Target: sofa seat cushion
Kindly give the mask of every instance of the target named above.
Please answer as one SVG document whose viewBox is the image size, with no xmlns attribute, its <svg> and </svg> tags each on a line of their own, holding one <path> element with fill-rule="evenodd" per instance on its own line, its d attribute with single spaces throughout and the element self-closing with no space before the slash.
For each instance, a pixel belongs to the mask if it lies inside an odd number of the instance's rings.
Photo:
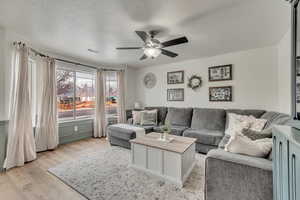
<svg viewBox="0 0 300 200">
<path fill-rule="evenodd" d="M 196 143 L 196 152 L 202 153 L 203 154 L 207 154 L 210 150 L 215 149 L 218 147 L 214 145 L 209 145 L 198 143 Z"/>
<path fill-rule="evenodd" d="M 192 115 L 193 109 L 191 108 L 178 108 L 170 107 L 169 109 L 168 107 L 168 112 L 166 117 L 166 121 L 168 121 L 172 126 L 189 127 L 190 127 Z"/>
<path fill-rule="evenodd" d="M 188 129 L 184 131 L 183 136 L 188 137 L 195 138 L 197 139 L 196 143 L 200 143 L 202 144 L 218 146 L 224 135 L 224 132 L 216 130 L 200 129 L 201 130 L 192 129 Z"/>
<path fill-rule="evenodd" d="M 184 131 L 190 127 L 176 126 L 172 126 L 171 129 L 171 133 L 169 134 L 173 135 L 182 136 Z M 161 127 L 154 127 L 153 130 L 155 132 L 161 132 Z"/>
<path fill-rule="evenodd" d="M 221 109 L 217 109 L 199 108 L 194 108 L 193 113 L 192 121 L 191 126 L 192 129 L 197 129 L 202 130 L 200 129 L 216 130 L 223 131 L 224 133 L 226 118 L 226 114 L 225 110 Z"/>
</svg>

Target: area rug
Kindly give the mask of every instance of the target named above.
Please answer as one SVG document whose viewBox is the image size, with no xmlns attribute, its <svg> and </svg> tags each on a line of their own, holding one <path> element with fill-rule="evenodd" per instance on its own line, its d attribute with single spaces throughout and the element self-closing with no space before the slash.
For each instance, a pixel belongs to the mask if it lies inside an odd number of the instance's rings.
<svg viewBox="0 0 300 200">
<path fill-rule="evenodd" d="M 108 150 L 90 153 L 76 160 L 68 161 L 48 170 L 51 173 L 85 197 L 90 200 L 204 200 L 204 164 L 205 156 L 200 154 L 196 154 L 197 163 L 191 174 L 182 189 L 171 183 L 134 169 L 129 166 L 130 160 L 130 152 L 129 150 L 117 147 L 110 147 Z"/>
</svg>

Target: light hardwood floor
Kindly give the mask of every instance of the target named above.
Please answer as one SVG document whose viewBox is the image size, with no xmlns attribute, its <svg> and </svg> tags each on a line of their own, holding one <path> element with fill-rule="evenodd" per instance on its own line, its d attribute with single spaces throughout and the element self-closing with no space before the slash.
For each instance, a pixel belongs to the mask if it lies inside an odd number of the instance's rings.
<svg viewBox="0 0 300 200">
<path fill-rule="evenodd" d="M 0 199 L 3 200 L 86 200 L 85 198 L 59 180 L 59 179 L 47 172 L 48 169 L 68 160 L 75 159 L 83 155 L 89 151 L 95 151 L 109 147 L 107 140 L 103 139 L 87 139 L 76 142 L 59 146 L 59 148 L 54 151 L 50 151 L 41 153 L 38 153 L 38 159 L 32 162 L 28 163 L 23 167 L 16 168 L 12 169 L 5 173 L 0 173 Z"/>
</svg>

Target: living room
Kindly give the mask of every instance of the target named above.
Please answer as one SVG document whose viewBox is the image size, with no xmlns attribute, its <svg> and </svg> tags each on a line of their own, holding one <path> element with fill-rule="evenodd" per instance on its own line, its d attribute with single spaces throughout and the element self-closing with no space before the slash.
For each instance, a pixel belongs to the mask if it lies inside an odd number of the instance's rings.
<svg viewBox="0 0 300 200">
<path fill-rule="evenodd" d="M 120 0 L 106 1 L 47 1 L 1 0 L 0 19 L 0 197 L 7 200 L 24 199 L 92 199 L 164 199 L 235 200 L 300 199 L 299 191 L 300 133 L 299 117 L 300 109 L 299 49 L 298 26 L 298 0 L 254 0 L 250 1 L 228 0 L 148 1 L 144 0 L 124 1 Z"/>
</svg>

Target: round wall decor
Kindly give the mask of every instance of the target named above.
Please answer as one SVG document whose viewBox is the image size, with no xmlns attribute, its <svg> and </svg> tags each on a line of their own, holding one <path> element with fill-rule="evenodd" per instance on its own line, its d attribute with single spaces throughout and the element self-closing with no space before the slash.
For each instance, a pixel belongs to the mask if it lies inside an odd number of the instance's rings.
<svg viewBox="0 0 300 200">
<path fill-rule="evenodd" d="M 187 86 L 192 89 L 194 90 L 200 87 L 202 83 L 202 80 L 200 76 L 196 75 L 192 75 L 188 80 L 188 82 Z"/>
<path fill-rule="evenodd" d="M 150 89 L 154 87 L 156 84 L 157 80 L 155 74 L 154 74 L 150 72 L 151 73 L 148 73 L 145 75 L 143 80 L 145 87 Z"/>
</svg>

